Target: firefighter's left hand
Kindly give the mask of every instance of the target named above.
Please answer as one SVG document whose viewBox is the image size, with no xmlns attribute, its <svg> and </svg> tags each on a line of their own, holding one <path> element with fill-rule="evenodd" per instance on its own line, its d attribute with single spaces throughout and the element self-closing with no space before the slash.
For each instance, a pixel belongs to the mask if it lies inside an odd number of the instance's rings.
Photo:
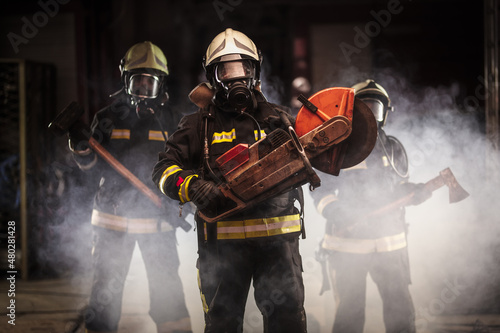
<svg viewBox="0 0 500 333">
<path fill-rule="evenodd" d="M 424 183 L 416 183 L 418 184 L 413 184 L 413 191 L 414 195 L 409 203 L 409 205 L 419 205 L 424 202 L 428 200 L 432 195 L 432 191 L 431 191 L 426 188 Z"/>
</svg>

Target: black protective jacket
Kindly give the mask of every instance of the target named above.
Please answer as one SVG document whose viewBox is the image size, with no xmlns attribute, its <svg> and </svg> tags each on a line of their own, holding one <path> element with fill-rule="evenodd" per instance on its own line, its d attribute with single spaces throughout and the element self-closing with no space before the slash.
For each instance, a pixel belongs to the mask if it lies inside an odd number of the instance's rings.
<svg viewBox="0 0 500 333">
<path fill-rule="evenodd" d="M 190 176 L 195 174 L 202 178 L 218 183 L 223 178 L 214 161 L 224 153 L 238 144 L 243 143 L 252 144 L 256 142 L 259 137 L 259 129 L 262 134 L 268 134 L 279 126 L 284 127 L 279 120 L 279 114 L 276 107 L 289 112 L 285 107 L 269 103 L 262 94 L 256 91 L 257 105 L 256 109 L 249 111 L 249 115 L 225 112 L 217 108 L 212 104 L 207 108 L 185 117 L 180 121 L 178 129 L 168 140 L 165 151 L 161 153 L 153 172 L 153 180 L 170 198 L 181 200 L 179 193 L 181 183 Z M 238 220 L 281 216 L 299 213 L 293 202 L 298 199 L 297 191 L 294 190 L 253 206 L 229 217 L 230 220 Z M 209 150 L 209 169 L 204 162 L 204 146 L 205 134 L 208 140 Z"/>
<path fill-rule="evenodd" d="M 408 182 L 408 163 L 405 149 L 396 138 L 386 135 L 384 131 L 380 129 L 376 144 L 370 155 L 358 165 L 342 171 L 339 177 L 331 177 L 327 175 L 322 177 L 322 186 L 311 193 L 318 209 L 327 220 L 326 229 L 326 235 L 336 235 L 347 238 L 366 239 L 373 239 L 397 234 L 406 230 L 404 207 L 388 210 L 383 213 L 372 215 L 405 195 L 414 188 L 414 184 Z"/>
<path fill-rule="evenodd" d="M 152 116 L 146 119 L 138 119 L 134 108 L 130 105 L 125 96 L 123 96 L 112 104 L 96 113 L 91 126 L 92 136 L 117 160 L 156 194 L 161 198 L 164 197 L 151 180 L 151 169 L 157 158 L 158 151 L 163 149 L 165 142 L 162 130 L 166 137 L 175 129 L 178 119 L 175 114 L 165 109 L 158 112 L 161 124 Z M 90 155 L 82 156 L 74 155 L 81 169 L 98 174 L 100 181 L 94 202 L 94 209 L 101 212 L 131 218 L 165 218 L 169 215 L 178 215 L 178 209 L 175 203 L 165 198 L 162 208 L 158 208 L 144 193 L 140 191 L 93 151 Z"/>
</svg>

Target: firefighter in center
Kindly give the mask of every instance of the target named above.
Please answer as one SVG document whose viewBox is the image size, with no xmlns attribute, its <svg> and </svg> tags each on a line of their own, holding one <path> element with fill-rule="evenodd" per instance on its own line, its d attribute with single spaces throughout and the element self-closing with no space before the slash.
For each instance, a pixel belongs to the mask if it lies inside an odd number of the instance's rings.
<svg viewBox="0 0 500 333">
<path fill-rule="evenodd" d="M 272 198 L 219 221 L 209 223 L 196 213 L 199 250 L 197 264 L 202 301 L 205 313 L 205 332 L 242 332 L 244 313 L 250 286 L 253 281 L 256 303 L 262 314 L 265 332 L 280 333 L 307 332 L 304 305 L 304 292 L 301 257 L 299 251 L 299 240 L 303 227 L 300 205 L 301 195 L 297 189 Z M 283 126 L 278 120 L 286 108 L 268 102 L 261 91 L 259 78 L 262 56 L 251 39 L 241 32 L 229 28 L 215 37 L 208 47 L 203 64 L 213 97 L 196 112 L 183 118 L 177 131 L 171 135 L 153 171 L 153 180 L 164 194 L 183 203 L 191 202 L 207 216 L 216 216 L 227 209 L 228 201 L 221 193 L 217 186 L 222 180 L 221 172 L 215 163 L 216 158 L 240 143 L 253 144 L 278 126 Z"/>
</svg>

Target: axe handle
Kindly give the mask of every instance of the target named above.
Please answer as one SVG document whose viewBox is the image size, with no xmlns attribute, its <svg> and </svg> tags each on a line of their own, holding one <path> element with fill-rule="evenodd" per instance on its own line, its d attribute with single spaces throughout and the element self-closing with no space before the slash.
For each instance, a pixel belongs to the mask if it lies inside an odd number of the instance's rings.
<svg viewBox="0 0 500 333">
<path fill-rule="evenodd" d="M 416 192 L 414 191 L 403 197 L 387 205 L 368 214 L 367 213 L 367 217 L 377 216 L 382 214 L 407 205 L 412 199 L 415 196 Z M 432 192 L 440 188 L 445 185 L 443 179 L 444 178 L 440 175 L 426 182 L 424 185 L 427 190 Z"/>
<path fill-rule="evenodd" d="M 119 173 L 126 179 L 134 186 L 149 198 L 157 207 L 162 207 L 161 200 L 155 193 L 133 174 L 115 158 L 103 147 L 92 137 L 89 140 L 89 144 L 92 148 L 95 151 L 104 159 Z"/>
</svg>

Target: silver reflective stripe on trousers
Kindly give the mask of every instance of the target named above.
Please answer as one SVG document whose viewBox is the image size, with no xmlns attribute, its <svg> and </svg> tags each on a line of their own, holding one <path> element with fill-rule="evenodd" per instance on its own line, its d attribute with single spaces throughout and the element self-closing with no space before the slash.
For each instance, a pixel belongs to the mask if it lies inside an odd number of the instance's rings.
<svg viewBox="0 0 500 333">
<path fill-rule="evenodd" d="M 359 254 L 365 254 L 379 252 L 389 252 L 404 248 L 407 246 L 406 236 L 403 231 L 399 234 L 375 239 L 365 239 L 345 238 L 329 235 L 325 235 L 322 245 L 323 248 L 340 252 Z"/>
</svg>

